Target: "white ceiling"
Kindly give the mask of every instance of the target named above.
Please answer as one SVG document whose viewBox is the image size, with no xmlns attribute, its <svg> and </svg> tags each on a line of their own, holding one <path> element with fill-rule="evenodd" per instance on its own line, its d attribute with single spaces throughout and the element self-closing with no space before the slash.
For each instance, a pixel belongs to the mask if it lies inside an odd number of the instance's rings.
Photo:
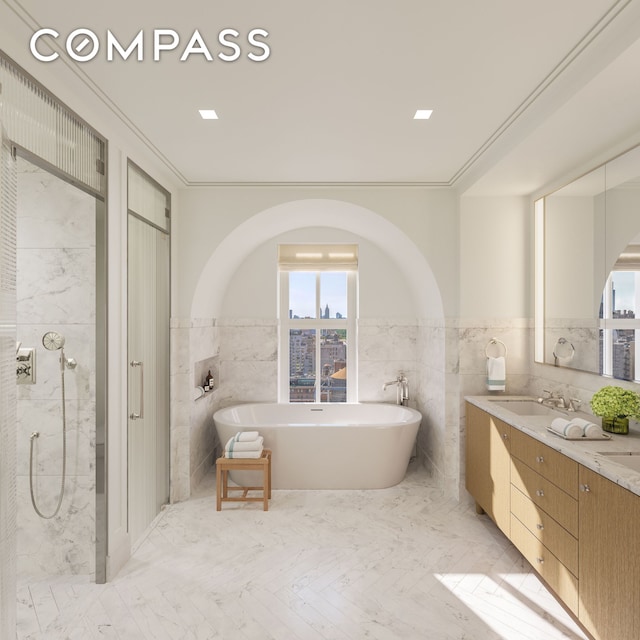
<svg viewBox="0 0 640 640">
<path fill-rule="evenodd" d="M 143 28 L 145 35 L 145 61 L 106 61 L 102 50 L 92 62 L 74 63 L 87 84 L 156 152 L 184 184 L 235 183 L 413 183 L 450 186 L 484 192 L 528 193 L 604 148 L 640 132 L 640 42 L 640 3 L 627 0 L 539 0 L 530 3 L 511 0 L 324 0 L 246 0 L 159 2 L 150 0 L 95 2 L 84 0 L 2 0 L 29 25 L 54 28 L 61 34 L 60 43 L 76 27 L 92 28 L 102 39 L 108 28 L 125 45 Z M 179 57 L 194 30 L 198 29 L 215 57 L 219 30 L 234 27 L 244 36 L 254 27 L 267 29 L 271 56 L 261 64 L 245 58 L 251 48 L 240 39 L 243 57 L 236 62 L 208 61 L 198 54 L 181 63 Z M 173 28 L 182 36 L 177 52 L 165 52 L 159 63 L 152 60 L 153 29 Z M 418 107 L 435 110 L 430 121 L 415 121 L 411 118 Z M 206 122 L 197 115 L 200 108 L 214 108 L 221 119 Z M 61 60 L 43 64 L 43 73 L 54 73 Z"/>
</svg>

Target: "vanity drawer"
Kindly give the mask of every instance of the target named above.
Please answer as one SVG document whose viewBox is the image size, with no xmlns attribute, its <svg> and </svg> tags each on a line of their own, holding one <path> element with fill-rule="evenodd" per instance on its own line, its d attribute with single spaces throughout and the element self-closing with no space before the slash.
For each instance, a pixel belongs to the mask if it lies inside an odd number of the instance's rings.
<svg viewBox="0 0 640 640">
<path fill-rule="evenodd" d="M 511 477 L 511 484 L 518 489 L 574 536 L 578 536 L 578 501 L 572 497 L 518 459 L 513 458 L 512 462 Z"/>
<path fill-rule="evenodd" d="M 578 463 L 517 429 L 512 429 L 511 454 L 542 475 L 574 498 L 578 499 Z"/>
<path fill-rule="evenodd" d="M 578 609 L 578 580 L 524 525 L 512 514 L 511 519 L 511 539 L 513 543 L 532 566 L 563 601 L 572 612 L 577 613 Z"/>
<path fill-rule="evenodd" d="M 511 512 L 518 520 L 560 560 L 577 578 L 578 575 L 578 540 L 561 526 L 550 516 L 535 504 L 517 488 L 511 485 Z"/>
</svg>

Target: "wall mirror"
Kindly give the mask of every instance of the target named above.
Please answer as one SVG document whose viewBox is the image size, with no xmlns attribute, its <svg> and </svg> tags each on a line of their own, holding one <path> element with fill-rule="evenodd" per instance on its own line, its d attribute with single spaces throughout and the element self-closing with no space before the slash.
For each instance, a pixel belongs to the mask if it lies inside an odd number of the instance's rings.
<svg viewBox="0 0 640 640">
<path fill-rule="evenodd" d="M 536 202 L 536 361 L 625 380 L 640 381 L 640 347 L 637 333 L 640 328 L 640 147 L 636 147 Z"/>
</svg>

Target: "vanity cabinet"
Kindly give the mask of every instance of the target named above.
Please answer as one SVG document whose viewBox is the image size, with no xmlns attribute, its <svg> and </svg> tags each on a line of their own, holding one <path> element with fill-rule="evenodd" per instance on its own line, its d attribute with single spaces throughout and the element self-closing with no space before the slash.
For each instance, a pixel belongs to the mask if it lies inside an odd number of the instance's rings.
<svg viewBox="0 0 640 640">
<path fill-rule="evenodd" d="M 578 535 L 579 531 L 578 492 L 578 464 L 561 454 L 518 430 L 513 428 L 511 448 L 512 461 L 511 474 L 511 539 L 514 544 L 574 614 L 578 614 Z"/>
<path fill-rule="evenodd" d="M 480 508 L 487 512 L 564 604 L 579 620 L 595 640 L 637 640 L 640 636 L 640 497 L 532 437 L 468 403 L 466 437 L 466 487 Z"/>
<path fill-rule="evenodd" d="M 466 488 L 475 500 L 477 513 L 486 512 L 503 532 L 508 536 L 510 531 L 510 458 L 511 426 L 473 405 L 467 402 L 466 409 Z"/>
<path fill-rule="evenodd" d="M 579 566 L 580 590 L 579 619 L 597 640 L 634 640 L 640 637 L 640 497 L 581 465 L 580 468 L 579 526 L 580 530 Z"/>
</svg>

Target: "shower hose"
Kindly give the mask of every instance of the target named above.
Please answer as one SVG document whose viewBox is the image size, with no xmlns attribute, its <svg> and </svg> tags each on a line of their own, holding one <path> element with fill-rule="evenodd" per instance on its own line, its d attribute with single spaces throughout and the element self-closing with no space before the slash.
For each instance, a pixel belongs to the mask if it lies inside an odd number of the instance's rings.
<svg viewBox="0 0 640 640">
<path fill-rule="evenodd" d="M 61 506 L 64 494 L 66 471 L 66 403 L 65 392 L 64 351 L 61 350 L 61 384 L 62 406 L 62 474 L 60 491 L 55 511 L 50 515 L 44 515 L 38 507 L 36 501 L 34 494 L 33 461 L 34 440 L 40 436 L 39 432 L 33 431 L 30 437 L 30 450 L 29 473 L 30 491 L 31 501 L 34 509 L 39 516 L 44 519 L 53 519 L 58 513 Z"/>
</svg>

